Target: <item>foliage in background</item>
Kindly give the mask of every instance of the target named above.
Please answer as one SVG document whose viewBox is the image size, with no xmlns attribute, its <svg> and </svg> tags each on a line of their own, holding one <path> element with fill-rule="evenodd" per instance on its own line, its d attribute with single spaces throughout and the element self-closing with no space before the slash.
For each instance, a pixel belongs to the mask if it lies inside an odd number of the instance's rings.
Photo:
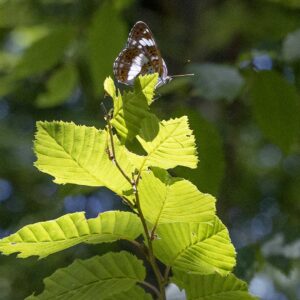
<svg viewBox="0 0 300 300">
<path fill-rule="evenodd" d="M 175 80 L 157 92 L 163 96 L 152 104 L 153 110 L 165 119 L 178 115 L 188 115 L 196 138 L 200 160 L 198 169 L 175 169 L 174 173 L 189 179 L 202 191 L 218 195 L 218 213 L 229 228 L 233 242 L 237 249 L 239 263 L 235 273 L 250 283 L 250 290 L 266 299 L 299 299 L 299 257 L 298 246 L 300 175 L 299 137 L 299 31 L 300 25 L 298 1 L 261 0 L 179 1 L 142 2 L 137 1 L 104 1 L 42 0 L 38 1 L 12 0 L 0 2 L 0 127 L 0 234 L 5 237 L 27 224 L 56 218 L 62 214 L 85 210 L 88 217 L 96 217 L 98 212 L 120 207 L 117 197 L 104 189 L 80 188 L 70 185 L 57 187 L 46 176 L 42 176 L 33 168 L 32 139 L 36 120 L 48 120 L 59 119 L 99 127 L 102 121 L 99 105 L 104 77 L 112 71 L 112 62 L 124 43 L 129 27 L 139 19 L 148 23 L 155 35 L 171 74 L 182 73 L 187 60 L 192 61 L 186 68 L 205 69 L 206 73 L 192 80 Z M 27 295 L 57 268 L 67 266 L 77 257 L 84 259 L 108 249 L 132 249 L 126 244 L 119 242 L 111 245 L 89 246 L 78 246 L 72 251 L 66 250 L 43 260 L 16 260 L 12 257 L 2 257 L 0 275 L 0 299 L 20 299 Z M 267 241 L 275 243 L 271 252 L 261 251 Z M 231 70 L 225 80 L 214 71 L 219 68 L 221 75 L 224 69 Z M 105 12 L 111 17 L 99 20 L 99 15 Z M 102 73 L 102 65 L 108 68 Z M 280 235 L 282 242 L 276 243 Z M 43 45 L 45 40 L 52 42 Z M 208 74 L 214 75 L 210 80 Z"/>
</svg>

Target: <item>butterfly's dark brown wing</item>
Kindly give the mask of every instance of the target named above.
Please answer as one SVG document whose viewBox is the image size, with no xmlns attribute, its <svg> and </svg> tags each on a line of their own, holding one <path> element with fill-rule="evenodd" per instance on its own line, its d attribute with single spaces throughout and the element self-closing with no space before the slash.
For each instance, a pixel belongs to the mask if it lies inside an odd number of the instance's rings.
<svg viewBox="0 0 300 300">
<path fill-rule="evenodd" d="M 153 36 L 148 26 L 144 22 L 140 21 L 135 24 L 130 32 L 125 49 L 120 53 L 116 60 L 114 64 L 114 73 L 118 81 L 127 84 L 133 84 L 134 78 L 140 74 L 141 75 L 158 72 L 161 79 L 167 76 L 167 71 L 166 66 L 162 58 Z"/>
<path fill-rule="evenodd" d="M 145 59 L 145 56 L 142 50 L 138 48 L 125 48 L 125 49 L 121 51 L 114 63 L 113 68 L 114 74 L 117 80 L 122 83 L 130 85 L 134 83 L 133 82 L 136 76 L 138 76 L 141 72 L 143 65 L 143 59 Z"/>
</svg>

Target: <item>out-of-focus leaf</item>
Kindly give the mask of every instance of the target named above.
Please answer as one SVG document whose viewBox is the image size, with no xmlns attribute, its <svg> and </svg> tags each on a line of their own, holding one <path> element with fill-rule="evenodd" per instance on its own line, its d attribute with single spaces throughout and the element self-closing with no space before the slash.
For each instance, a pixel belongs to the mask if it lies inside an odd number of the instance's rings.
<svg viewBox="0 0 300 300">
<path fill-rule="evenodd" d="M 284 241 L 284 237 L 282 234 L 278 234 L 275 236 L 270 240 L 265 243 L 262 247 L 262 252 L 266 257 L 271 256 L 283 256 L 290 259 L 296 259 L 300 258 L 300 239 L 298 239 L 288 244 Z"/>
<path fill-rule="evenodd" d="M 211 123 L 204 119 L 200 113 L 195 111 L 181 109 L 178 113 L 180 115 L 187 114 L 192 128 L 193 128 L 196 140 L 197 149 L 200 160 L 199 167 L 193 170 L 181 167 L 177 167 L 175 171 L 177 175 L 191 180 L 201 191 L 210 193 L 216 196 L 224 175 L 225 163 L 222 141 L 217 129 Z"/>
<path fill-rule="evenodd" d="M 218 274 L 206 275 L 187 274 L 187 273 L 175 271 L 174 277 L 172 279 L 179 287 L 185 289 L 187 296 L 187 300 L 250 300 L 259 299 L 249 294 L 247 284 L 243 281 L 237 278 L 232 274 L 223 277 Z"/>
<path fill-rule="evenodd" d="M 86 55 L 89 62 L 95 90 L 96 94 L 102 93 L 102 83 L 107 76 L 112 73 L 112 66 L 115 59 L 118 54 L 122 49 L 126 41 L 127 32 L 126 27 L 118 13 L 118 11 L 114 9 L 112 3 L 105 3 L 96 11 L 88 32 L 87 51 Z"/>
<path fill-rule="evenodd" d="M 259 126 L 265 135 L 267 137 L 284 151 L 289 152 L 299 133 L 300 117 L 300 112 L 299 105 L 300 97 L 295 87 L 290 84 L 277 73 L 268 71 L 262 71 L 264 72 L 254 73 L 251 79 L 250 92 L 250 96 L 252 103 L 252 108 L 254 116 Z"/>
<path fill-rule="evenodd" d="M 73 92 L 77 82 L 77 72 L 76 68 L 72 65 L 66 65 L 54 73 L 47 83 L 47 91 L 39 96 L 36 103 L 38 107 L 45 108 L 56 106 L 61 104 L 67 100 Z"/>
<path fill-rule="evenodd" d="M 42 25 L 40 24 L 36 25 L 38 24 L 31 26 L 22 26 L 14 28 L 10 33 L 9 39 L 11 44 L 10 49 L 17 49 L 19 54 L 27 48 L 28 48 L 35 42 L 49 34 L 53 29 L 44 24 Z"/>
<path fill-rule="evenodd" d="M 196 65 L 191 66 L 191 70 L 195 75 L 195 79 L 194 81 L 195 87 L 194 94 L 202 96 L 210 100 L 214 100 L 225 99 L 231 101 L 237 97 L 244 83 L 244 80 L 235 67 L 228 66 L 209 63 Z"/>
<path fill-rule="evenodd" d="M 274 288 L 275 287 L 277 291 L 283 292 L 287 299 L 298 300 L 299 296 L 300 274 L 299 261 L 295 262 L 291 270 L 287 276 L 280 270 L 265 262 L 264 264 L 264 268 L 261 272 L 257 273 L 255 277 L 251 283 L 257 279 L 258 283 L 256 285 L 256 289 L 254 289 L 254 283 L 252 288 L 257 294 L 259 296 L 263 299 L 266 294 L 260 289 L 257 285 L 262 282 L 266 282 L 268 288 L 269 286 L 274 297 L 276 294 L 274 292 Z M 274 283 L 273 288 L 270 281 Z M 252 285 L 250 284 L 250 290 Z"/>
<path fill-rule="evenodd" d="M 270 41 L 283 38 L 287 33 L 297 29 L 299 26 L 299 18 L 296 13 L 292 14 L 285 10 L 281 6 L 273 5 L 262 0 L 258 5 L 251 5 L 245 1 L 235 0 L 227 0 L 217 5 L 213 5 L 203 11 L 201 9 L 201 15 L 197 18 L 197 22 L 194 26 L 195 33 L 194 46 L 197 57 L 211 54 L 216 54 L 216 50 L 222 52 L 226 49 L 231 51 L 235 51 L 237 37 L 241 36 L 243 40 L 243 45 L 256 44 L 266 40 Z"/>
<path fill-rule="evenodd" d="M 300 1 L 298 0 L 266 0 L 268 1 L 281 4 L 292 8 L 300 8 Z"/>
<path fill-rule="evenodd" d="M 283 57 L 286 61 L 291 62 L 296 61 L 300 59 L 300 30 L 297 30 L 297 31 L 290 33 L 285 39 L 283 43 L 282 49 L 282 53 Z"/>
<path fill-rule="evenodd" d="M 123 10 L 127 8 L 133 4 L 134 2 L 134 0 L 115 0 L 115 1 L 111 3 L 115 8 L 119 10 Z"/>
<path fill-rule="evenodd" d="M 0 71 L 3 72 L 7 73 L 15 64 L 17 60 L 17 55 L 14 54 L 9 52 L 1 51 L 0 52 Z"/>
<path fill-rule="evenodd" d="M 173 268 L 183 270 L 186 272 L 201 274 L 210 274 L 216 272 L 224 276 L 230 273 L 235 265 L 235 250 L 230 240 L 229 234 L 227 228 L 216 216 L 213 222 L 206 224 L 184 223 L 172 223 L 159 225 L 156 232 L 157 238 L 154 240 L 153 245 L 156 256 L 164 263 Z"/>
<path fill-rule="evenodd" d="M 53 30 L 47 35 L 38 40 L 31 45 L 25 52 L 16 66 L 13 73 L 15 78 L 18 79 L 38 74 L 49 69 L 64 58 L 64 53 L 67 47 L 70 43 L 74 35 L 74 30 L 67 26 L 66 27 Z"/>
<path fill-rule="evenodd" d="M 74 1 L 72 0 L 41 0 L 39 1 L 45 4 L 52 4 L 57 3 L 62 4 L 71 3 Z"/>
<path fill-rule="evenodd" d="M 3 96 L 8 94 L 12 92 L 16 86 L 18 84 L 13 80 L 12 76 L 6 75 L 8 76 L 4 76 L 0 77 L 0 96 Z"/>
<path fill-rule="evenodd" d="M 28 300 L 41 299 L 39 300 L 54 299 L 66 300 L 71 299 L 108 299 L 114 296 L 117 300 L 117 294 L 128 291 L 135 286 L 136 283 L 144 280 L 146 274 L 142 261 L 137 259 L 134 255 L 124 251 L 117 253 L 108 253 L 102 256 L 96 256 L 86 260 L 77 260 L 67 267 L 58 270 L 49 277 L 44 280 L 45 288 L 41 294 L 37 295 L 33 295 L 26 298 Z"/>
<path fill-rule="evenodd" d="M 195 28 L 196 31 L 194 43 L 194 48 L 204 56 L 214 51 L 224 49 L 242 27 L 243 22 L 249 23 L 249 11 L 243 1 L 226 1 L 216 6 L 212 6 L 204 11 L 196 21 L 197 22 Z"/>
<path fill-rule="evenodd" d="M 163 85 L 158 89 L 158 93 L 163 96 L 169 94 L 179 92 L 185 92 L 186 87 L 187 88 L 189 89 L 191 84 L 190 84 L 194 78 L 194 76 L 189 76 L 185 77 L 182 77 L 176 78 L 167 84 Z"/>
<path fill-rule="evenodd" d="M 0 4 L 0 27 L 4 28 L 9 27 L 20 26 L 24 26 L 24 24 L 30 24 L 35 22 L 36 18 L 34 7 L 30 1 L 24 0 L 10 0 L 8 1 L 1 1 Z"/>
<path fill-rule="evenodd" d="M 171 177 L 168 172 L 162 169 L 154 168 L 153 171 L 146 171 L 142 173 L 140 182 L 138 187 L 140 199 L 141 208 L 146 219 L 148 221 L 154 226 L 164 223 L 185 222 L 193 223 L 209 222 L 213 220 L 215 212 L 215 200 L 211 195 L 202 193 L 192 184 L 188 181 L 180 178 Z"/>
<path fill-rule="evenodd" d="M 270 256 L 266 258 L 266 261 L 270 264 L 275 268 L 281 271 L 285 276 L 289 276 L 290 273 L 293 269 L 294 265 L 292 260 L 280 255 L 276 255 L 274 256 Z"/>
<path fill-rule="evenodd" d="M 43 258 L 49 255 L 63 250 L 81 243 L 90 243 L 95 244 L 107 242 L 112 242 L 121 239 L 133 240 L 139 236 L 142 232 L 141 222 L 135 214 L 129 212 L 113 211 L 108 211 L 98 215 L 96 218 L 86 219 L 83 212 L 74 213 L 65 215 L 55 220 L 36 223 L 25 226 L 15 233 L 7 237 L 0 240 L 0 251 L 4 254 L 18 253 L 18 257 L 23 258 L 35 255 Z"/>
</svg>

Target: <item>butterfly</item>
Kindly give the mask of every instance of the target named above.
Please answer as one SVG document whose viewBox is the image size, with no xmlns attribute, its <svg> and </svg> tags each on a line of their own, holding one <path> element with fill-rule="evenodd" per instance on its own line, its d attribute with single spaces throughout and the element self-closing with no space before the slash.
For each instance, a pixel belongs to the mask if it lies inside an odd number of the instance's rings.
<svg viewBox="0 0 300 300">
<path fill-rule="evenodd" d="M 174 77 L 189 76 L 194 74 L 175 75 L 169 76 L 166 64 L 161 55 L 151 31 L 147 24 L 141 21 L 137 21 L 134 25 L 129 34 L 125 48 L 120 52 L 113 65 L 113 71 L 118 82 L 128 85 L 133 85 L 135 79 L 138 75 L 142 75 L 154 73 L 158 73 L 159 75 L 158 81 L 156 88 L 171 81 Z"/>
</svg>

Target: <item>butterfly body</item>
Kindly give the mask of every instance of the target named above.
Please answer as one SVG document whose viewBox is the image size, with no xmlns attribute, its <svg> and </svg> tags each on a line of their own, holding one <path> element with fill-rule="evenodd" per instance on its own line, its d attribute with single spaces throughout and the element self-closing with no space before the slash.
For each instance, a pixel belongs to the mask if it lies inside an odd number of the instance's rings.
<svg viewBox="0 0 300 300">
<path fill-rule="evenodd" d="M 138 75 L 142 75 L 154 73 L 159 73 L 159 78 L 156 87 L 160 86 L 168 82 L 172 79 L 168 74 L 168 71 L 165 63 L 162 57 L 152 34 L 148 26 L 143 21 L 138 21 L 133 27 L 129 34 L 129 36 L 125 48 L 120 53 L 114 63 L 113 68 L 114 74 L 117 80 L 123 84 L 132 85 L 135 79 Z"/>
</svg>

